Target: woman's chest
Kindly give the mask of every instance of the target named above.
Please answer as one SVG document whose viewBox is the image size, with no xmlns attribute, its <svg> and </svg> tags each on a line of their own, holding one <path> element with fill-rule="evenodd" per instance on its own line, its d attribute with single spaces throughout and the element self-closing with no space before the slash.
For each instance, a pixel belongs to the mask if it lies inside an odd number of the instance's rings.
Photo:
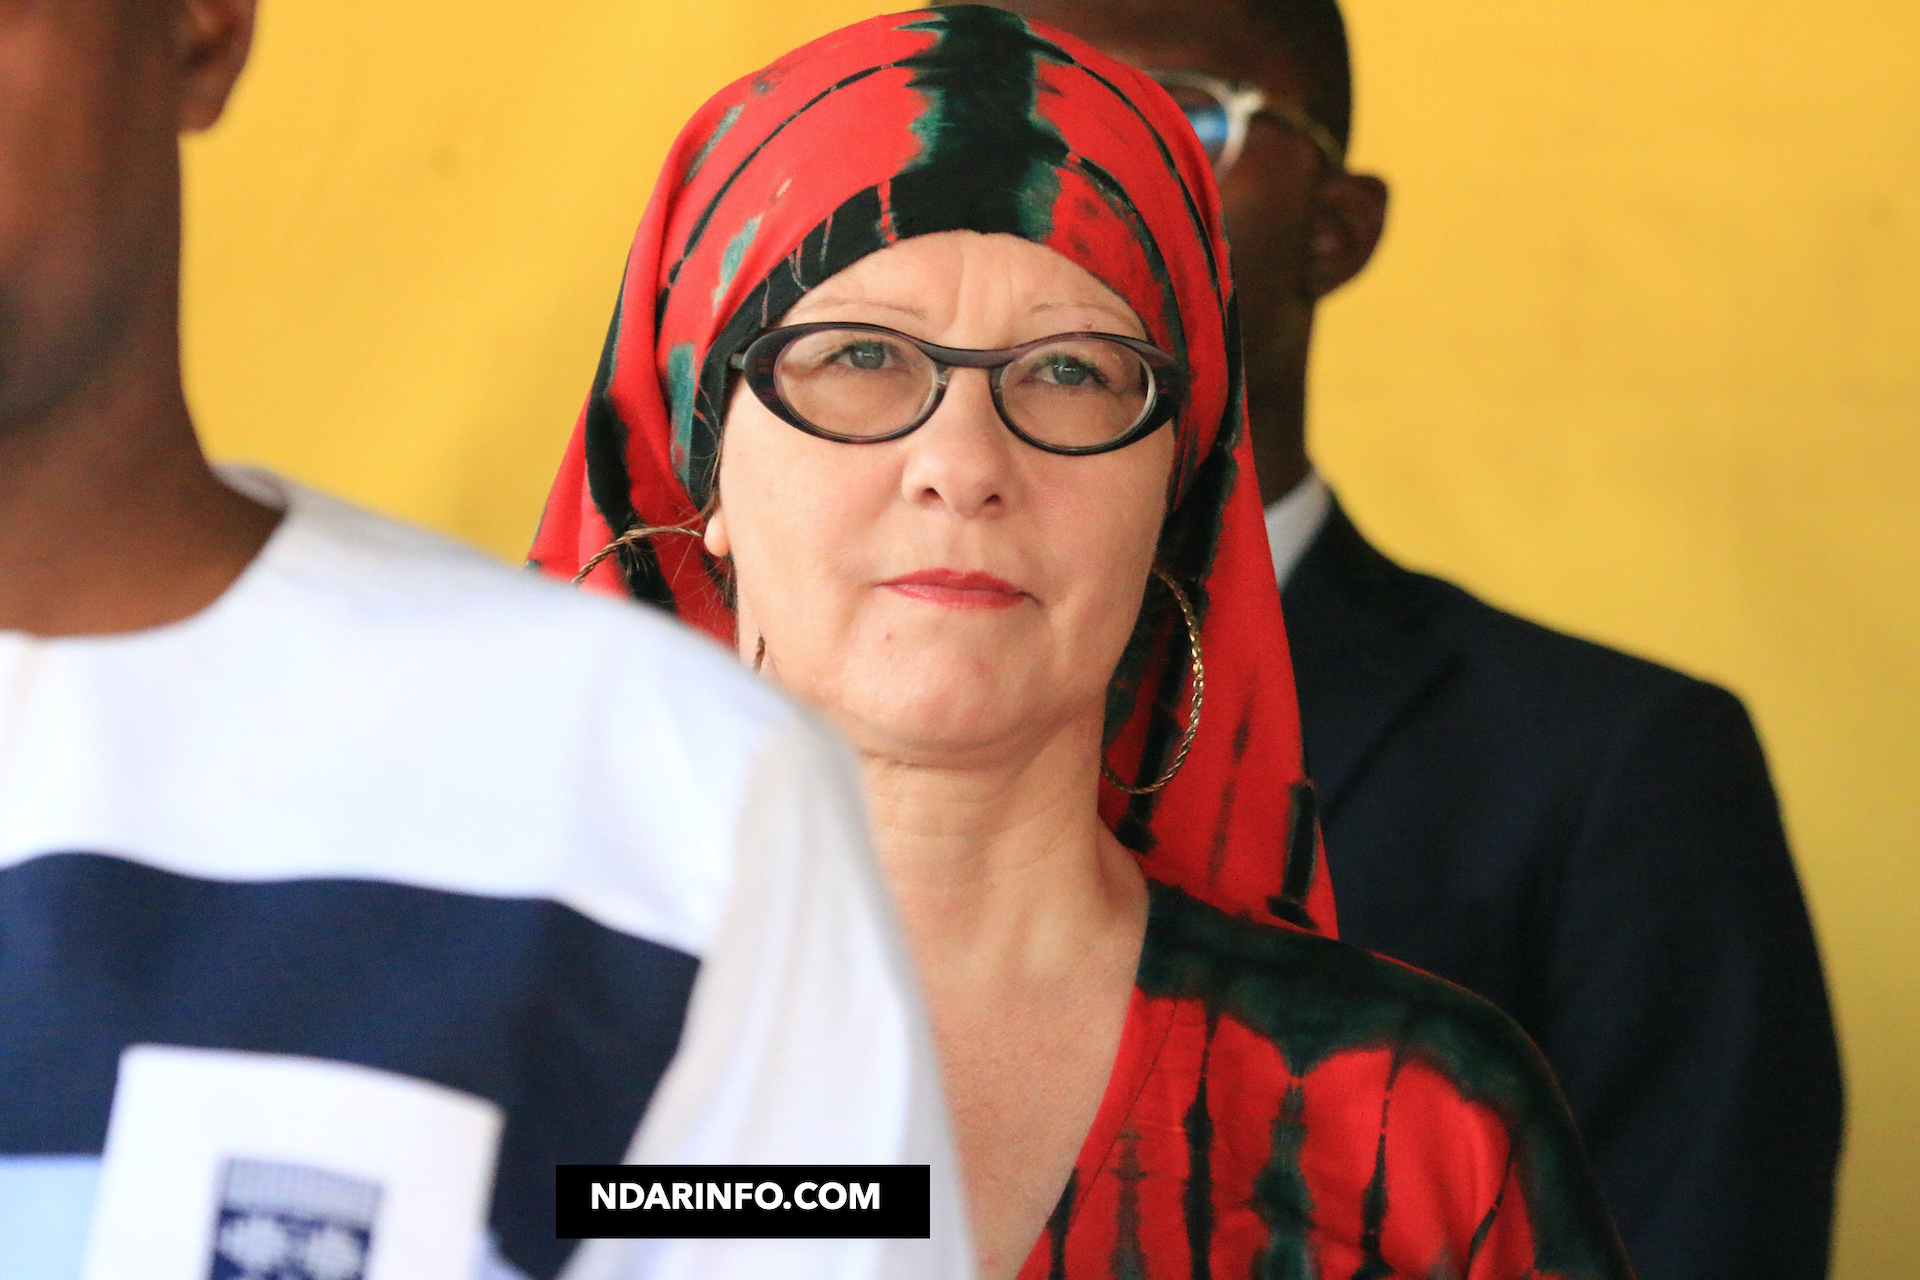
<svg viewBox="0 0 1920 1280">
<path fill-rule="evenodd" d="M 949 1106 L 972 1211 L 981 1277 L 1012 1276 L 1059 1200 L 1106 1094 L 1124 1024 L 1124 997 L 1111 1008 L 1054 1009 L 1044 1016 L 1033 1010 L 1002 1010 L 994 1017 L 943 1020 L 937 1029 Z"/>
<path fill-rule="evenodd" d="M 1019 1273 L 1019 1280 L 1102 1280 L 1117 1276 L 1277 1274 L 1302 1276 L 1449 1274 L 1471 1252 L 1471 1231 L 1488 1206 L 1474 1180 L 1439 1177 L 1445 1126 L 1392 1124 L 1395 1092 L 1427 1090 L 1387 1047 L 1339 1052 L 1296 1073 L 1274 1043 L 1228 1018 L 1210 1018 L 1196 1001 L 1138 998 L 1112 1079 L 1063 1195 Z M 1416 1115 L 1446 1099 L 1399 1098 Z"/>
</svg>

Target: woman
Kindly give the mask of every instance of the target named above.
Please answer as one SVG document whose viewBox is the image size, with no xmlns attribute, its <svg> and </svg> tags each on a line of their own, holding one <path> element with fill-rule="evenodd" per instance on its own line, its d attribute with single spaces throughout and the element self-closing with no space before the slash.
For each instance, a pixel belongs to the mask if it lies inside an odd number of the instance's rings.
<svg viewBox="0 0 1920 1280">
<path fill-rule="evenodd" d="M 1551 1081 L 1525 1039 L 1493 1008 L 1450 986 L 1339 945 L 1305 779 L 1286 652 L 1246 640 L 1282 632 L 1241 417 L 1237 336 L 1209 167 L 1179 112 L 1149 80 L 1071 40 L 989 8 L 955 7 L 871 20 L 822 39 L 719 94 L 682 133 L 637 239 L 599 375 L 545 515 L 533 558 L 542 569 L 661 604 L 720 638 L 834 721 L 861 753 L 881 857 L 928 987 L 985 1276 L 1621 1276 L 1627 1272 Z"/>
</svg>

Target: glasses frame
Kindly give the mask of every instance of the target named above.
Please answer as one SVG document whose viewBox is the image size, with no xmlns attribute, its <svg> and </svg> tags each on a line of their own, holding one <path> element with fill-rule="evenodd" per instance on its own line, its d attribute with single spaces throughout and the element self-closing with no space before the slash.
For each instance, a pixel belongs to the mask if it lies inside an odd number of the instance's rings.
<svg viewBox="0 0 1920 1280">
<path fill-rule="evenodd" d="M 1213 98 L 1227 115 L 1228 135 L 1219 157 L 1212 163 L 1216 178 L 1224 178 L 1241 156 L 1253 118 L 1263 116 L 1307 140 L 1327 165 L 1335 172 L 1345 171 L 1345 150 L 1328 130 L 1308 114 L 1288 104 L 1273 101 L 1261 87 L 1247 82 L 1232 81 L 1204 72 L 1185 69 L 1153 69 L 1145 73 L 1163 87 L 1195 89 Z"/>
<path fill-rule="evenodd" d="M 1140 440 L 1176 417 L 1185 399 L 1186 373 L 1179 360 L 1146 342 L 1123 335 L 1092 331 L 1053 334 L 1017 346 L 995 349 L 970 349 L 939 346 L 882 325 L 827 321 L 777 327 L 758 334 L 727 362 L 742 374 L 758 400 L 781 420 L 816 438 L 847 444 L 878 444 L 902 438 L 928 422 L 943 401 L 953 368 L 976 368 L 988 371 L 992 400 L 1000 420 L 1015 437 L 1040 451 L 1063 456 L 1086 456 L 1114 451 Z M 777 376 L 779 358 L 792 343 L 810 334 L 830 330 L 870 332 L 901 340 L 923 353 L 935 366 L 934 384 L 916 417 L 909 424 L 882 435 L 849 437 L 807 421 L 780 397 Z M 1119 344 L 1140 356 L 1152 375 L 1152 397 L 1138 422 L 1113 440 L 1093 446 L 1059 446 L 1040 441 L 1024 431 L 1010 418 L 1002 398 L 1000 379 L 1005 368 L 1037 348 L 1066 339 L 1101 339 Z"/>
</svg>

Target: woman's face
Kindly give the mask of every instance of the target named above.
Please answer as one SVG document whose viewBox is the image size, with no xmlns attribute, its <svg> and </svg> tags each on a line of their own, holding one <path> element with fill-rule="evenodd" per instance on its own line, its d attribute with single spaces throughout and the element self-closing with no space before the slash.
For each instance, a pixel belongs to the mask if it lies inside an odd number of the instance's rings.
<svg viewBox="0 0 1920 1280">
<path fill-rule="evenodd" d="M 743 383 L 734 394 L 725 426 L 717 511 L 707 531 L 709 550 L 735 559 L 743 656 L 765 637 L 765 665 L 787 689 L 825 711 L 861 749 L 904 761 L 934 765 L 985 762 L 1076 728 L 1098 737 L 1107 685 L 1136 620 L 1164 512 L 1175 441 L 1169 426 L 1114 452 L 1080 457 L 1049 454 L 1018 440 L 996 415 L 985 370 L 955 369 L 940 407 L 918 431 L 884 444 L 845 444 L 813 437 L 776 418 Z M 1099 331 L 1147 337 L 1129 305 L 1090 274 L 1057 253 L 1011 235 L 952 232 L 907 239 L 863 259 L 811 291 L 781 322 L 841 321 L 880 324 L 946 347 L 1001 348 L 1062 332 Z"/>
</svg>

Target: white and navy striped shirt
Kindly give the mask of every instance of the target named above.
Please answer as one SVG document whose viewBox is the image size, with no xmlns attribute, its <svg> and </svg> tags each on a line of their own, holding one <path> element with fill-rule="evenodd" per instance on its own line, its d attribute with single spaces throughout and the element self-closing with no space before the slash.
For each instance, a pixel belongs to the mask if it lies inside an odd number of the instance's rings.
<svg viewBox="0 0 1920 1280">
<path fill-rule="evenodd" d="M 968 1272 L 964 1228 L 933 1058 L 915 984 L 870 854 L 851 759 L 827 732 L 719 649 L 660 615 L 516 573 L 455 545 L 256 472 L 227 472 L 227 481 L 288 511 L 256 561 L 216 603 L 184 622 L 130 635 L 47 639 L 0 631 L 0 1280 L 74 1280 L 81 1270 L 122 1054 L 132 1045 L 173 1045 L 374 1069 L 476 1099 L 502 1119 L 478 1270 L 502 1277 L 953 1277 Z M 578 1247 L 553 1237 L 555 1163 L 930 1163 L 934 1170 L 932 1242 L 606 1242 Z"/>
</svg>

